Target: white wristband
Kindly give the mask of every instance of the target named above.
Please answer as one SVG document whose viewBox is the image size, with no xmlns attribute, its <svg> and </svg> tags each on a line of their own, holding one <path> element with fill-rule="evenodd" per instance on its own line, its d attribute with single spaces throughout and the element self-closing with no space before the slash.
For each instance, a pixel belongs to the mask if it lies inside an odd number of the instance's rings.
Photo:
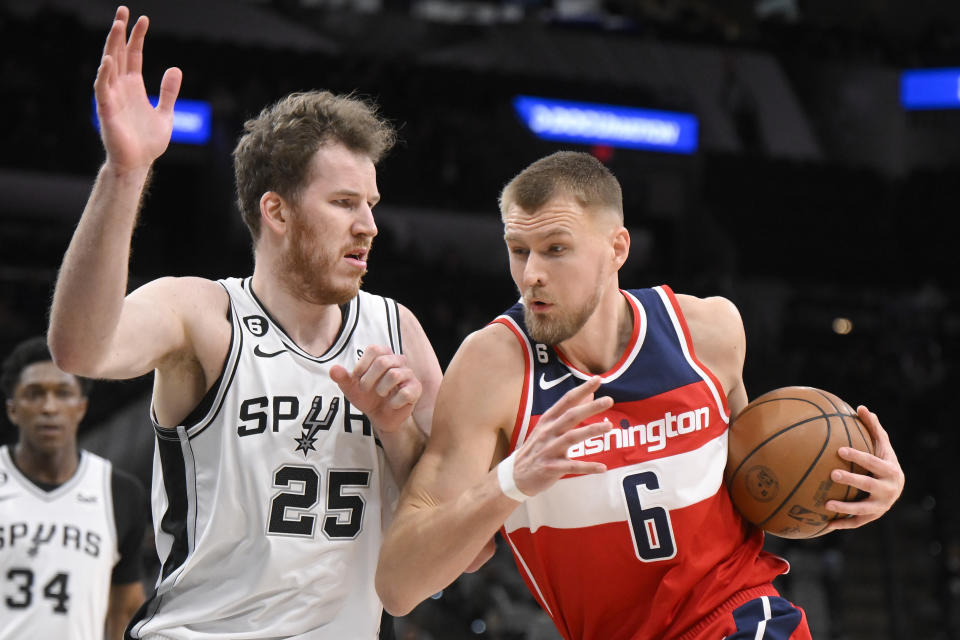
<svg viewBox="0 0 960 640">
<path fill-rule="evenodd" d="M 522 492 L 516 485 L 514 478 L 514 467 L 516 451 L 515 451 L 497 465 L 497 474 L 499 485 L 503 493 L 508 497 L 519 502 L 523 502 L 530 497 Z"/>
</svg>

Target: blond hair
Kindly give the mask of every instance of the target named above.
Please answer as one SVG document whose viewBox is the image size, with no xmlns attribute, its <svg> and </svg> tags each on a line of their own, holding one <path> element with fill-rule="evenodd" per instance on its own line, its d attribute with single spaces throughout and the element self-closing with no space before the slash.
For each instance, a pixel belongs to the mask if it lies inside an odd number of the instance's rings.
<svg viewBox="0 0 960 640">
<path fill-rule="evenodd" d="M 529 213 L 536 211 L 557 195 L 568 194 L 576 198 L 583 207 L 590 210 L 606 210 L 616 215 L 618 224 L 623 225 L 622 189 L 617 179 L 610 170 L 590 154 L 581 152 L 561 151 L 542 158 L 529 165 L 509 182 L 501 192 L 499 200 L 501 215 L 504 220 L 508 208 L 514 204 Z"/>
</svg>

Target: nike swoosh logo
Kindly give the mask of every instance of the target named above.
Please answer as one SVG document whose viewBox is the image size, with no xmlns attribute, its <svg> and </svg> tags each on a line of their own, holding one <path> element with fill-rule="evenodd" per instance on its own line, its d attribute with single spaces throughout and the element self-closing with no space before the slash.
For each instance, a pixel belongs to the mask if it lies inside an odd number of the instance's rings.
<svg viewBox="0 0 960 640">
<path fill-rule="evenodd" d="M 271 358 L 281 354 L 287 351 L 286 349 L 282 349 L 278 351 L 273 353 L 269 353 L 262 350 L 259 344 L 254 347 L 254 355 L 265 358 Z"/>
<path fill-rule="evenodd" d="M 545 374 L 542 373 L 539 381 L 539 385 L 542 390 L 548 390 L 559 384 L 567 378 L 573 374 L 568 373 L 558 378 L 548 381 L 545 378 Z"/>
</svg>

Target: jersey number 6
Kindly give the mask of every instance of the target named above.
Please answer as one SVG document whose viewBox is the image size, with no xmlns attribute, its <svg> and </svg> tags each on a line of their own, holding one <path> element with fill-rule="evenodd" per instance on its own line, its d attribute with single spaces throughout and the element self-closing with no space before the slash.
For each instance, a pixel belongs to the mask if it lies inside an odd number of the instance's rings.
<svg viewBox="0 0 960 640">
<path fill-rule="evenodd" d="M 316 524 L 316 516 L 312 511 L 319 501 L 321 486 L 320 475 L 313 466 L 286 465 L 274 472 L 273 487 L 290 489 L 276 494 L 271 501 L 267 530 L 268 534 L 313 538 Z M 327 538 L 333 540 L 353 539 L 361 532 L 366 500 L 355 490 L 369 487 L 371 470 L 345 470 L 329 469 L 327 476 L 326 507 L 322 530 Z"/>
<path fill-rule="evenodd" d="M 629 522 L 636 552 L 639 559 L 646 562 L 665 560 L 675 557 L 676 549 L 669 512 L 665 508 L 657 506 L 644 507 L 640 500 L 640 487 L 650 490 L 659 490 L 659 479 L 652 470 L 624 476 L 622 484 L 629 517 Z"/>
</svg>

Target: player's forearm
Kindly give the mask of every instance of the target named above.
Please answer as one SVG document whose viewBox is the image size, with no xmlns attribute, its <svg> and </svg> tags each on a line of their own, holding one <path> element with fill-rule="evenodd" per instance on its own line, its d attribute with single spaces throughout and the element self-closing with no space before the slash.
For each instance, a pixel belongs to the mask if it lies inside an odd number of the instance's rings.
<svg viewBox="0 0 960 640">
<path fill-rule="evenodd" d="M 105 640 L 123 640 L 126 625 L 130 618 L 121 621 L 121 616 L 114 613 L 109 612 L 106 619 Z"/>
<path fill-rule="evenodd" d="M 111 587 L 109 598 L 109 603 L 105 622 L 106 640 L 122 640 L 127 626 L 145 599 L 145 595 L 142 586 L 138 581 L 126 584 L 116 584 Z"/>
<path fill-rule="evenodd" d="M 381 550 L 376 577 L 377 590 L 386 610 L 393 615 L 406 615 L 418 604 L 433 594 L 445 588 L 467 569 L 519 503 L 505 496 L 501 490 L 494 470 L 486 475 L 483 481 L 453 500 L 440 505 L 412 504 L 402 505 L 397 518 L 391 526 Z"/>
<path fill-rule="evenodd" d="M 102 167 L 64 258 L 56 283 L 51 311 L 48 338 L 54 359 L 62 369 L 78 374 L 95 375 L 97 367 L 110 345 L 118 324 L 126 291 L 131 238 L 142 194 L 149 176 L 149 166 L 138 170 L 118 173 L 107 164 Z"/>
<path fill-rule="evenodd" d="M 400 429 L 392 432 L 378 432 L 378 437 L 384 449 L 388 464 L 398 487 L 402 488 L 406 482 L 413 467 L 422 454 L 426 443 L 426 436 L 418 427 L 412 418 L 406 420 Z"/>
</svg>

